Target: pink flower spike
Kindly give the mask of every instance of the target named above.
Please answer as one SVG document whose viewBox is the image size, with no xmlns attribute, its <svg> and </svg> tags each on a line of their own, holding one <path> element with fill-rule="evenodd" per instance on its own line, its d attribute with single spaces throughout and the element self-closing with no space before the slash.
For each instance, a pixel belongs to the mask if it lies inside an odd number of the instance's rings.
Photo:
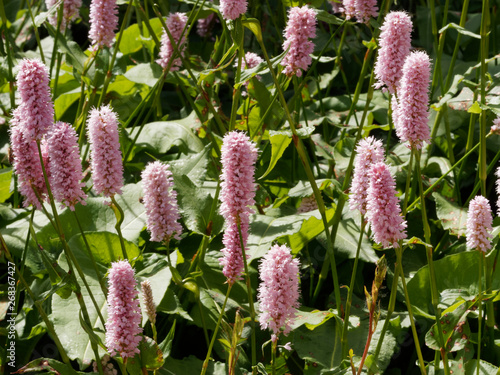
<svg viewBox="0 0 500 375">
<path fill-rule="evenodd" d="M 255 53 L 251 52 L 247 52 L 245 55 L 244 60 L 244 68 L 247 69 L 251 69 L 257 66 L 264 61 L 260 56 Z"/>
<path fill-rule="evenodd" d="M 289 76 L 295 75 L 299 78 L 302 74 L 302 70 L 306 71 L 311 63 L 312 59 L 310 55 L 314 50 L 314 43 L 308 39 L 316 37 L 316 15 L 314 10 L 305 5 L 302 7 L 292 7 L 289 11 L 288 23 L 284 33 L 285 39 L 283 46 L 283 50 L 287 52 L 281 63 L 285 67 L 283 73 Z"/>
<path fill-rule="evenodd" d="M 82 4 L 82 0 L 63 0 L 63 14 L 61 24 L 61 30 L 64 31 L 69 23 L 73 20 L 79 17 L 79 9 Z M 49 16 L 49 21 L 51 25 L 55 28 L 57 28 L 58 19 L 59 11 L 59 7 L 53 15 Z M 48 10 L 58 2 L 57 0 L 45 0 L 47 8 Z"/>
<path fill-rule="evenodd" d="M 115 0 L 92 0 L 90 7 L 90 25 L 89 38 L 91 41 L 92 46 L 107 47 L 111 47 L 115 35 L 115 31 L 118 27 L 118 8 Z"/>
<path fill-rule="evenodd" d="M 410 54 L 412 23 L 410 17 L 406 12 L 391 12 L 386 16 L 383 24 L 380 29 L 381 31 L 379 41 L 378 57 L 375 66 L 375 73 L 377 80 L 375 88 L 380 88 L 385 85 L 391 94 L 395 94 L 401 77 L 403 73 L 402 70 L 406 57 Z"/>
<path fill-rule="evenodd" d="M 351 210 L 359 210 L 362 215 L 366 215 L 368 188 L 370 184 L 370 180 L 369 176 L 371 167 L 375 164 L 384 161 L 384 152 L 382 142 L 371 136 L 360 140 L 356 148 L 356 154 L 354 162 L 354 168 L 353 177 L 351 185 L 351 193 L 349 199 L 349 205 Z"/>
<path fill-rule="evenodd" d="M 79 155 L 78 138 L 75 130 L 70 124 L 62 122 L 56 123 L 47 140 L 47 149 L 49 157 L 50 181 L 52 191 L 55 199 L 72 210 L 77 203 L 86 204 L 85 200 L 87 196 L 82 189 L 85 184 L 81 182 L 83 177 L 82 173 L 81 160 Z"/>
<path fill-rule="evenodd" d="M 234 20 L 238 18 L 247 11 L 247 0 L 220 0 L 220 10 L 222 15 L 224 19 L 229 20 Z"/>
<path fill-rule="evenodd" d="M 180 53 L 183 55 L 186 47 L 186 38 L 184 35 L 181 41 L 182 32 L 186 25 L 188 18 L 185 13 L 172 13 L 167 18 L 166 25 Z M 176 50 L 165 30 L 161 39 L 160 58 L 156 62 L 164 69 L 165 69 L 174 55 Z M 172 63 L 170 70 L 173 71 L 177 71 L 181 65 L 181 58 L 177 57 Z"/>
<path fill-rule="evenodd" d="M 223 267 L 223 274 L 226 276 L 228 284 L 233 284 L 240 279 L 244 268 L 244 264 L 240 240 L 238 228 L 236 221 L 232 220 L 228 220 L 228 226 L 225 231 L 223 237 L 224 248 L 220 251 L 223 253 L 223 257 L 218 260 Z M 246 245 L 248 237 L 249 222 L 248 215 L 242 215 L 240 218 L 240 223 L 243 241 L 246 250 Z"/>
<path fill-rule="evenodd" d="M 409 147 L 419 149 L 421 148 L 423 142 L 430 142 L 430 132 L 428 124 L 429 110 L 429 93 L 430 71 L 431 67 L 429 57 L 426 52 L 420 51 L 416 51 L 408 55 L 403 66 L 403 73 L 398 90 L 398 99 L 394 98 L 393 111 L 393 115 L 396 132 L 402 142 L 409 142 Z"/>
<path fill-rule="evenodd" d="M 467 248 L 480 250 L 486 253 L 492 246 L 491 242 L 492 220 L 493 220 L 489 200 L 482 196 L 477 196 L 470 201 L 467 217 L 466 238 Z"/>
<path fill-rule="evenodd" d="M 119 140 L 118 125 L 117 115 L 112 110 L 109 105 L 100 108 L 91 110 L 87 122 L 89 143 L 90 141 L 91 161 L 92 176 L 94 183 L 94 188 L 97 193 L 109 197 L 115 194 L 121 194 L 121 189 L 123 185 L 123 166 Z"/>
<path fill-rule="evenodd" d="M 19 124 L 23 127 L 27 141 L 36 140 L 41 140 L 53 124 L 54 120 L 54 106 L 51 97 L 49 85 L 49 73 L 47 68 L 39 59 L 23 59 L 18 66 L 17 84 L 21 102 L 18 113 Z"/>
<path fill-rule="evenodd" d="M 356 11 L 356 17 L 358 22 L 363 23 L 368 23 L 371 17 L 377 17 L 378 15 L 377 0 L 354 0 L 354 3 Z"/>
<path fill-rule="evenodd" d="M 147 216 L 147 226 L 148 230 L 151 234 L 151 240 L 157 242 L 168 241 L 173 237 L 180 241 L 180 235 L 182 232 L 182 228 L 178 221 L 180 217 L 176 198 L 178 193 L 172 189 L 173 185 L 172 173 L 169 169 L 169 166 L 157 161 L 148 164 L 141 174 L 143 189 L 143 200 Z"/>
<path fill-rule="evenodd" d="M 498 117 L 494 120 L 493 121 L 493 125 L 491 127 L 490 132 L 496 134 L 500 134 L 500 117 Z"/>
<path fill-rule="evenodd" d="M 259 268 L 260 277 L 262 281 L 258 289 L 259 310 L 262 312 L 259 318 L 261 329 L 271 328 L 273 342 L 277 341 L 279 333 L 283 332 L 286 336 L 290 331 L 295 318 L 296 311 L 299 306 L 299 260 L 292 258 L 291 251 L 286 245 L 273 245 L 270 250 L 263 258 Z"/>
<path fill-rule="evenodd" d="M 355 17 L 356 15 L 355 0 L 344 0 L 342 1 L 342 5 L 341 12 L 343 12 L 345 14 L 346 20 L 350 20 L 350 19 Z"/>
<path fill-rule="evenodd" d="M 368 190 L 367 203 L 366 207 L 367 213 L 367 218 L 372 230 L 375 242 L 381 243 L 384 248 L 391 247 L 399 247 L 398 241 L 406 238 L 406 233 L 405 229 L 407 225 L 405 220 L 400 214 L 401 212 L 398 200 L 396 196 L 395 182 L 390 173 L 388 166 L 383 161 L 373 165 L 370 172 L 370 184 Z"/>
<path fill-rule="evenodd" d="M 122 358 L 133 357 L 140 353 L 138 345 L 142 339 L 142 329 L 140 325 L 142 317 L 139 304 L 138 291 L 136 288 L 136 283 L 134 270 L 126 260 L 122 260 L 117 262 L 112 263 L 108 278 L 109 282 L 109 291 L 107 300 L 108 312 L 108 316 L 106 324 L 106 346 L 111 356 L 119 354 Z"/>
</svg>

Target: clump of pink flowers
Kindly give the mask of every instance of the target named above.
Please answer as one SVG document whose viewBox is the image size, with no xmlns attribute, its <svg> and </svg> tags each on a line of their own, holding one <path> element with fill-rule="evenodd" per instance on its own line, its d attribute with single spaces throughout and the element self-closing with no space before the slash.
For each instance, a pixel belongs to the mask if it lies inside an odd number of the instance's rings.
<svg viewBox="0 0 500 375">
<path fill-rule="evenodd" d="M 112 264 L 109 273 L 109 291 L 107 299 L 108 313 L 108 318 L 106 324 L 106 346 L 111 356 L 119 355 L 123 358 L 134 357 L 136 353 L 139 354 L 138 344 L 142 339 L 141 314 L 134 270 L 126 260 L 122 260 Z"/>
<path fill-rule="evenodd" d="M 262 281 L 258 290 L 259 310 L 262 312 L 259 318 L 261 329 L 265 329 L 269 328 L 273 331 L 272 338 L 273 342 L 277 341 L 279 333 L 282 332 L 286 335 L 290 332 L 299 303 L 299 261 L 292 258 L 291 251 L 286 245 L 273 245 L 270 250 L 263 258 L 259 268 L 260 277 Z"/>
<path fill-rule="evenodd" d="M 169 169 L 169 166 L 158 161 L 156 161 L 148 164 L 141 174 L 143 189 L 143 200 L 147 216 L 147 228 L 151 235 L 151 240 L 159 242 L 167 242 L 172 238 L 180 239 L 179 235 L 182 233 L 182 228 L 178 221 L 180 217 L 176 198 L 178 193 L 172 189 L 173 185 L 172 173 Z"/>
<path fill-rule="evenodd" d="M 247 0 L 220 0 L 220 10 L 222 15 L 224 19 L 229 20 L 234 20 L 238 18 L 247 11 Z"/>
<path fill-rule="evenodd" d="M 91 41 L 92 46 L 105 47 L 111 47 L 116 30 L 118 26 L 118 12 L 116 0 L 92 0 L 90 7 L 90 17 L 89 15 L 90 25 L 89 38 Z"/>
<path fill-rule="evenodd" d="M 68 24 L 74 19 L 79 18 L 79 9 L 82 4 L 82 0 L 63 0 L 63 12 L 61 24 L 61 30 L 65 30 Z M 49 21 L 51 25 L 55 28 L 57 28 L 58 21 L 59 9 L 53 14 L 49 17 Z M 58 0 L 46 0 L 46 5 L 48 9 L 57 4 Z"/>
<path fill-rule="evenodd" d="M 118 119 L 116 113 L 107 105 L 100 108 L 91 110 L 87 121 L 88 131 L 88 136 L 90 144 L 92 177 L 94 184 L 94 188 L 97 193 L 109 197 L 115 194 L 121 194 L 121 189 L 123 185 L 123 166 L 119 140 L 118 125 Z"/>
<path fill-rule="evenodd" d="M 243 268 L 242 252 L 238 230 L 238 223 L 240 226 L 243 244 L 246 248 L 249 224 L 249 216 L 253 211 L 249 206 L 253 205 L 256 187 L 254 181 L 255 164 L 258 154 L 257 149 L 248 136 L 241 132 L 234 131 L 227 133 L 224 137 L 221 149 L 221 158 L 222 166 L 220 198 L 222 202 L 220 210 L 227 223 L 227 228 L 224 234 L 223 242 L 225 246 L 222 252 L 224 256 L 220 261 L 224 267 L 223 272 L 229 283 L 234 283 L 241 275 Z"/>
<path fill-rule="evenodd" d="M 373 238 L 377 243 L 381 243 L 384 248 L 389 247 L 399 247 L 398 241 L 402 240 L 406 238 L 406 220 L 400 215 L 401 211 L 396 194 L 395 183 L 394 179 L 391 175 L 388 167 L 383 161 L 373 165 L 370 172 L 370 182 L 368 190 L 366 209 L 367 213 L 367 218 L 373 233 Z"/>
<path fill-rule="evenodd" d="M 349 205 L 351 210 L 359 210 L 362 215 L 366 215 L 368 189 L 370 182 L 370 171 L 372 166 L 377 163 L 384 161 L 384 152 L 382 142 L 371 136 L 360 140 L 356 148 L 356 155 L 354 161 L 354 169 L 350 192 Z"/>
<path fill-rule="evenodd" d="M 55 199 L 72 210 L 77 203 L 81 203 L 85 206 L 85 200 L 87 196 L 83 191 L 84 183 L 81 182 L 83 176 L 82 171 L 81 162 L 79 154 L 78 139 L 76 132 L 70 124 L 62 122 L 57 122 L 50 133 L 47 139 L 47 151 L 49 158 L 50 182 L 53 195 Z"/>
<path fill-rule="evenodd" d="M 386 16 L 383 24 L 380 29 L 381 31 L 379 41 L 378 55 L 375 67 L 375 74 L 377 81 L 375 88 L 386 86 L 391 94 L 395 94 L 402 74 L 402 70 L 406 57 L 410 54 L 412 23 L 410 17 L 406 12 L 400 11 L 396 12 L 392 11 Z"/>
<path fill-rule="evenodd" d="M 377 17 L 378 13 L 377 2 L 376 0 L 343 0 L 343 9 L 342 9 L 346 16 L 347 21 L 348 20 L 355 17 L 358 22 L 364 23 L 368 23 L 371 17 Z"/>
<path fill-rule="evenodd" d="M 428 109 L 429 103 L 430 59 L 426 52 L 420 51 L 416 51 L 408 55 L 403 66 L 403 72 L 397 92 L 398 94 L 397 101 L 394 97 L 393 108 L 393 115 L 396 133 L 402 142 L 408 142 L 411 148 L 421 149 L 423 142 L 430 142 L 430 132 L 428 124 L 429 111 Z"/>
<path fill-rule="evenodd" d="M 167 18 L 166 25 L 178 50 L 182 55 L 186 47 L 186 39 L 184 35 L 181 40 L 182 33 L 186 25 L 188 19 L 185 13 L 172 13 Z M 158 64 L 164 69 L 166 68 L 173 57 L 175 53 L 176 49 L 173 44 L 165 30 L 161 38 L 160 59 L 157 60 Z M 177 71 L 181 65 L 181 58 L 177 57 L 172 61 L 170 69 L 172 71 Z"/>
<path fill-rule="evenodd" d="M 314 49 L 314 43 L 310 40 L 316 36 L 316 16 L 314 10 L 305 5 L 301 7 L 291 7 L 288 14 L 288 23 L 284 33 L 285 39 L 283 46 L 283 50 L 287 52 L 281 63 L 285 67 L 283 73 L 289 76 L 295 75 L 299 78 L 302 74 L 302 70 L 307 70 L 312 60 L 310 55 Z"/>
<path fill-rule="evenodd" d="M 468 249 L 477 249 L 486 252 L 491 249 L 492 214 L 490 205 L 488 199 L 482 196 L 477 196 L 470 201 L 467 217 L 466 236 L 467 241 L 466 241 Z"/>
</svg>

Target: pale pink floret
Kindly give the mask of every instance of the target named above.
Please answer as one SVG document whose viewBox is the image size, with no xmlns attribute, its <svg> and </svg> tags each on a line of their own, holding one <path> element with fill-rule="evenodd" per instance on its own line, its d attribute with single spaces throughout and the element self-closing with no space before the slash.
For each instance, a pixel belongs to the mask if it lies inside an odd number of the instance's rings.
<svg viewBox="0 0 500 375">
<path fill-rule="evenodd" d="M 121 189 L 123 185 L 123 166 L 119 140 L 118 125 L 118 121 L 117 116 L 108 105 L 100 108 L 91 110 L 87 121 L 88 131 L 88 136 L 90 144 L 92 177 L 94 184 L 94 188 L 97 193 L 109 197 L 115 194 L 121 194 Z"/>
<path fill-rule="evenodd" d="M 117 262 L 112 263 L 108 276 L 109 284 L 109 291 L 107 300 L 108 312 L 108 316 L 106 324 L 106 346 L 111 356 L 119 355 L 123 358 L 132 357 L 140 353 L 138 345 L 142 339 L 142 329 L 140 325 L 142 317 L 139 304 L 138 292 L 136 285 L 134 270 L 126 260 L 122 260 Z"/>
<path fill-rule="evenodd" d="M 238 18 L 247 11 L 247 0 L 220 0 L 220 10 L 222 15 L 224 19 L 229 20 L 234 20 Z"/>
<path fill-rule="evenodd" d="M 477 249 L 486 252 L 491 249 L 492 245 L 491 243 L 492 221 L 493 219 L 489 200 L 482 196 L 477 196 L 470 201 L 467 217 L 466 238 L 467 247 L 470 249 Z"/>
<path fill-rule="evenodd" d="M 118 8 L 115 0 L 92 0 L 90 7 L 90 14 L 89 18 L 91 27 L 90 26 L 89 36 L 92 46 L 105 47 L 111 47 L 115 35 L 115 31 L 118 26 Z"/>
<path fill-rule="evenodd" d="M 377 0 L 355 0 L 356 18 L 358 22 L 363 23 L 368 23 L 371 17 L 377 17 L 378 13 Z"/>
<path fill-rule="evenodd" d="M 494 121 L 493 119 L 493 124 L 490 129 L 491 133 L 498 134 L 500 134 L 500 117 L 497 117 Z"/>
<path fill-rule="evenodd" d="M 17 83 L 19 93 L 21 101 L 18 112 L 19 118 L 19 123 L 24 129 L 26 140 L 41 140 L 53 124 L 54 120 L 54 106 L 51 97 L 49 85 L 49 73 L 47 68 L 39 59 L 23 59 L 18 66 Z"/>
<path fill-rule="evenodd" d="M 341 10 L 345 15 L 346 19 L 349 20 L 352 18 L 354 18 L 356 15 L 355 0 L 343 0 L 342 2 L 342 6 Z"/>
<path fill-rule="evenodd" d="M 369 177 L 371 168 L 375 164 L 384 161 L 384 152 L 382 142 L 371 136 L 360 140 L 356 148 L 356 154 L 354 162 L 354 169 L 349 198 L 349 205 L 351 210 L 359 210 L 362 215 L 366 215 L 367 198 L 370 181 Z"/>
<path fill-rule="evenodd" d="M 284 33 L 285 39 L 283 46 L 283 50 L 287 52 L 281 63 L 285 67 L 283 73 L 289 76 L 295 75 L 299 78 L 302 74 L 302 70 L 306 71 L 311 63 L 312 59 L 310 55 L 314 50 L 314 43 L 308 39 L 316 37 L 316 15 L 314 10 L 305 5 L 302 7 L 291 7 L 288 14 L 289 17 L 287 26 Z"/>
<path fill-rule="evenodd" d="M 85 205 L 85 200 L 87 196 L 82 189 L 85 185 L 81 181 L 83 177 L 82 171 L 81 160 L 79 155 L 78 138 L 75 130 L 70 124 L 62 122 L 56 123 L 47 139 L 47 149 L 49 158 L 50 182 L 52 191 L 54 198 L 64 206 L 69 207 L 72 211 L 77 203 L 81 203 Z"/>
<path fill-rule="evenodd" d="M 403 73 L 398 90 L 398 99 L 394 98 L 393 115 L 396 132 L 401 142 L 409 142 L 409 147 L 419 149 L 421 148 L 423 142 L 430 142 L 430 132 L 428 124 L 429 112 L 429 93 L 430 71 L 431 67 L 429 57 L 426 52 L 420 51 L 416 51 L 408 55 L 403 66 Z"/>
<path fill-rule="evenodd" d="M 391 12 L 386 16 L 383 24 L 380 29 L 381 31 L 379 41 L 378 55 L 375 67 L 375 74 L 377 81 L 375 88 L 379 88 L 386 86 L 391 94 L 395 94 L 401 77 L 403 67 L 406 57 L 410 54 L 412 23 L 410 17 L 406 12 L 399 11 L 397 12 Z"/>
<path fill-rule="evenodd" d="M 197 34 L 202 37 L 204 38 L 209 36 L 212 26 L 217 20 L 215 13 L 211 13 L 208 17 L 201 19 L 200 18 L 197 22 Z"/>
<path fill-rule="evenodd" d="M 264 257 L 259 267 L 260 277 L 262 281 L 259 286 L 258 292 L 259 308 L 261 312 L 259 320 L 262 329 L 270 328 L 273 333 L 272 338 L 275 343 L 281 331 L 286 335 L 290 332 L 299 304 L 299 260 L 292 258 L 291 251 L 286 245 L 274 245 Z"/>
<path fill-rule="evenodd" d="M 233 284 L 240 279 L 244 268 L 243 256 L 237 223 L 233 220 L 228 220 L 227 227 L 223 236 L 223 241 L 224 247 L 221 251 L 224 255 L 219 259 L 220 263 L 223 267 L 223 274 L 226 276 L 228 284 Z M 246 244 L 248 239 L 249 221 L 248 215 L 244 214 L 240 216 L 240 223 L 243 242 L 246 252 L 248 251 Z"/>
<path fill-rule="evenodd" d="M 406 238 L 406 222 L 400 214 L 401 212 L 398 199 L 396 196 L 395 182 L 390 173 L 388 166 L 384 162 L 380 162 L 372 166 L 370 173 L 370 182 L 368 190 L 367 203 L 367 218 L 373 233 L 373 238 L 377 243 L 381 243 L 384 248 L 391 247 L 399 247 L 398 241 L 402 240 Z"/>
<path fill-rule="evenodd" d="M 73 20 L 79 17 L 79 9 L 82 4 L 82 0 L 63 0 L 63 14 L 61 24 L 61 30 L 65 30 L 67 25 Z M 58 19 L 59 11 L 59 7 L 56 12 L 49 17 L 49 21 L 51 25 L 55 28 L 57 28 Z M 53 6 L 58 3 L 58 0 L 45 0 L 47 8 L 48 10 Z"/>
<path fill-rule="evenodd" d="M 180 239 L 179 235 L 182 233 L 182 228 L 179 222 L 180 217 L 177 202 L 177 194 L 173 187 L 173 183 L 172 172 L 169 170 L 169 166 L 158 161 L 149 163 L 143 171 L 141 175 L 143 187 L 143 200 L 147 216 L 147 228 L 151 235 L 151 240 L 157 242 L 168 241 L 172 238 Z"/>
<path fill-rule="evenodd" d="M 182 33 L 186 25 L 188 18 L 185 13 L 172 13 L 167 18 L 166 24 L 168 29 L 172 36 L 173 40 L 179 51 L 183 56 L 186 46 L 186 39 L 185 34 L 181 40 Z M 161 42 L 160 57 L 157 62 L 161 67 L 165 69 L 174 55 L 176 50 L 167 33 L 164 31 Z M 170 68 L 171 71 L 177 71 L 181 65 L 181 58 L 179 57 L 174 59 Z"/>
<path fill-rule="evenodd" d="M 42 206 L 34 190 L 35 188 L 43 202 L 46 198 L 47 190 L 40 161 L 37 144 L 35 140 L 27 141 L 24 135 L 23 129 L 19 124 L 19 114 L 20 106 L 13 113 L 10 130 L 11 148 L 13 159 L 13 168 L 18 177 L 18 187 L 19 191 L 25 198 L 23 204 L 25 208 L 31 204 L 40 210 Z"/>
<path fill-rule="evenodd" d="M 257 66 L 261 63 L 263 62 L 263 60 L 260 56 L 255 53 L 251 52 L 247 52 L 245 55 L 244 60 L 245 69 L 251 69 Z"/>
</svg>

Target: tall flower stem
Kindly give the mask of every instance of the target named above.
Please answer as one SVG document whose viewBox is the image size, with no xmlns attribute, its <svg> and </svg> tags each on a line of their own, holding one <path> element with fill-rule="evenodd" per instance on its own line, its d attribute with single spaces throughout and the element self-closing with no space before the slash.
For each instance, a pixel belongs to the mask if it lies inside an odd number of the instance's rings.
<svg viewBox="0 0 500 375">
<path fill-rule="evenodd" d="M 40 36 L 38 30 L 38 29 L 35 24 L 35 19 L 31 8 L 32 4 L 31 5 L 31 0 L 27 0 L 27 7 L 29 15 L 31 19 L 37 43 L 39 49 L 40 55 L 42 61 L 46 66 L 45 58 L 42 47 Z"/>
<path fill-rule="evenodd" d="M 230 292 L 232 285 L 233 284 L 228 284 L 228 288 L 225 297 L 223 305 L 221 310 L 219 316 L 210 344 L 208 350 L 207 355 L 203 364 L 201 375 L 205 375 L 208 367 L 208 364 L 215 340 L 223 317 Z"/>
<path fill-rule="evenodd" d="M 277 339 L 275 343 L 275 341 L 272 341 L 272 356 L 271 363 L 272 371 L 272 375 L 276 375 L 276 357 Z"/>
<path fill-rule="evenodd" d="M 408 197 L 410 189 L 410 183 L 412 176 L 413 170 L 412 172 L 413 160 L 415 152 L 414 148 L 412 148 L 411 151 L 410 158 L 407 170 L 407 176 L 405 188 L 405 193 L 403 202 L 402 215 L 404 218 L 406 215 L 407 211 Z"/>
<path fill-rule="evenodd" d="M 477 364 L 476 375 L 480 375 L 480 360 L 481 356 L 482 338 L 482 315 L 483 311 L 482 306 L 483 305 L 482 300 L 482 272 L 484 260 L 484 251 L 477 250 L 480 252 L 479 261 L 479 266 L 478 289 L 479 287 L 478 300 L 479 305 L 478 308 L 478 339 L 477 360 Z"/>
<path fill-rule="evenodd" d="M 481 104 L 486 105 L 486 85 L 488 68 L 486 62 L 488 55 L 488 37 L 490 30 L 489 0 L 483 0 L 482 5 L 481 27 L 480 31 L 481 39 L 480 49 L 481 59 L 481 77 L 480 81 L 481 85 Z M 486 169 L 487 164 L 486 161 L 486 110 L 483 109 L 480 116 L 480 147 L 479 170 L 479 178 L 481 182 L 481 191 L 483 196 L 486 196 L 486 180 L 487 176 Z"/>
<path fill-rule="evenodd" d="M 116 200 L 113 194 L 111 197 L 112 204 L 112 208 L 115 214 L 117 221 L 115 227 L 116 230 L 119 236 L 122 253 L 124 259 L 129 259 L 128 256 L 126 249 L 124 240 L 123 235 L 121 231 L 121 226 L 124 220 L 124 214 L 123 210 Z"/>
</svg>

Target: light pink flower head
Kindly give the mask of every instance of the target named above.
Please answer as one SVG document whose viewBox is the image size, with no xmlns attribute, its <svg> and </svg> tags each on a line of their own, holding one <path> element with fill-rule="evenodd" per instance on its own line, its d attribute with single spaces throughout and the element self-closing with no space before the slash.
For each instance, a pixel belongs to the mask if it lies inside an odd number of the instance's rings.
<svg viewBox="0 0 500 375">
<path fill-rule="evenodd" d="M 488 199 L 482 196 L 477 196 L 470 201 L 467 217 L 466 238 L 467 247 L 470 249 L 477 249 L 486 252 L 491 249 L 492 245 L 491 243 L 492 217 L 491 208 Z"/>
<path fill-rule="evenodd" d="M 182 228 L 178 221 L 180 217 L 176 198 L 178 193 L 172 189 L 173 185 L 172 173 L 169 169 L 169 166 L 158 161 L 156 161 L 148 164 L 141 174 L 143 189 L 143 200 L 147 216 L 147 226 L 148 230 L 151 234 L 151 240 L 157 242 L 168 241 L 172 238 L 180 239 L 179 235 L 182 233 Z"/>
<path fill-rule="evenodd" d="M 81 182 L 83 176 L 81 162 L 79 154 L 78 139 L 76 132 L 70 124 L 62 122 L 57 122 L 53 128 L 47 140 L 47 149 L 49 158 L 50 180 L 51 188 L 55 199 L 72 210 L 77 203 L 81 203 L 85 206 L 85 200 L 87 196 L 82 189 L 85 184 Z"/>
<path fill-rule="evenodd" d="M 247 69 L 251 69 L 257 66 L 261 63 L 263 62 L 263 60 L 260 56 L 255 53 L 251 52 L 246 52 L 244 59 L 244 68 Z"/>
<path fill-rule="evenodd" d="M 332 12 L 334 13 L 338 13 L 342 12 L 342 2 L 341 2 L 338 0 L 330 0 L 328 1 L 332 7 Z"/>
<path fill-rule="evenodd" d="M 138 291 L 136 288 L 136 283 L 134 270 L 126 260 L 122 260 L 111 264 L 108 277 L 109 283 L 109 291 L 107 300 L 108 312 L 108 316 L 106 324 L 106 346 L 111 356 L 119 354 L 122 358 L 133 357 L 140 352 L 138 348 L 138 344 L 142 339 L 142 329 L 140 325 L 142 317 L 139 304 Z"/>
<path fill-rule="evenodd" d="M 371 168 L 375 163 L 383 162 L 384 158 L 384 152 L 382 142 L 371 136 L 360 140 L 356 148 L 356 154 L 354 162 L 354 168 L 353 177 L 351 185 L 351 193 L 349 199 L 349 205 L 351 210 L 359 210 L 363 216 L 366 214 L 368 188 L 370 184 L 370 177 L 369 177 Z"/>
<path fill-rule="evenodd" d="M 388 166 L 383 161 L 373 165 L 370 172 L 370 182 L 368 190 L 367 203 L 366 207 L 367 213 L 367 218 L 372 230 L 375 242 L 381 243 L 384 248 L 389 247 L 399 247 L 398 241 L 406 238 L 406 233 L 405 229 L 407 225 L 405 220 L 400 214 L 400 209 L 399 202 L 396 196 L 395 182 L 390 173 Z"/>
<path fill-rule="evenodd" d="M 223 241 L 224 247 L 221 251 L 224 255 L 218 260 L 223 267 L 223 274 L 226 276 L 228 284 L 233 284 L 240 279 L 244 268 L 243 256 L 237 222 L 233 219 L 229 219 L 226 229 L 223 236 Z M 248 238 L 249 222 L 249 216 L 245 214 L 240 216 L 240 224 L 243 243 L 247 252 L 246 246 Z"/>
<path fill-rule="evenodd" d="M 493 121 L 493 125 L 491 127 L 490 132 L 496 134 L 500 134 L 500 117 L 498 117 L 494 120 Z"/>
<path fill-rule="evenodd" d="M 355 0 L 343 0 L 342 2 L 342 6 L 341 11 L 344 13 L 347 20 L 351 20 L 350 19 L 355 17 L 356 15 L 356 13 Z"/>
<path fill-rule="evenodd" d="M 166 24 L 168 29 L 172 36 L 173 40 L 179 51 L 183 56 L 186 46 L 186 38 L 184 35 L 181 40 L 182 33 L 186 25 L 188 18 L 185 13 L 172 13 L 167 18 Z M 160 66 L 165 69 L 174 55 L 176 50 L 166 31 L 164 31 L 161 42 L 160 57 L 157 61 Z M 177 56 L 172 63 L 170 71 L 177 71 L 181 65 L 181 58 Z"/>
<path fill-rule="evenodd" d="M 234 20 L 238 18 L 247 11 L 247 0 L 220 0 L 220 10 L 222 15 L 224 19 L 229 20 Z"/>
<path fill-rule="evenodd" d="M 371 17 L 377 17 L 378 13 L 377 0 L 354 0 L 356 12 L 356 17 L 358 22 L 363 23 L 368 23 Z"/>
<path fill-rule="evenodd" d="M 90 7 L 90 25 L 89 38 L 91 41 L 92 46 L 107 47 L 111 47 L 116 30 L 118 26 L 118 8 L 115 0 L 92 0 Z"/>
<path fill-rule="evenodd" d="M 400 11 L 397 12 L 393 11 L 386 16 L 383 24 L 380 29 L 381 31 L 379 41 L 378 55 L 375 67 L 375 74 L 377 81 L 375 88 L 380 88 L 385 85 L 391 94 L 395 94 L 402 74 L 403 65 L 406 58 L 410 53 L 412 24 L 410 17 L 406 12 Z"/>
<path fill-rule="evenodd" d="M 275 343 L 281 330 L 286 336 L 290 331 L 290 327 L 295 318 L 296 311 L 299 306 L 298 300 L 299 296 L 299 260 L 292 258 L 291 251 L 286 245 L 273 245 L 270 250 L 263 258 L 259 268 L 260 277 L 262 281 L 259 286 L 258 290 L 259 310 L 262 312 L 259 318 L 261 329 L 271 328 L 273 334 L 272 338 Z"/>
<path fill-rule="evenodd" d="M 199 36 L 204 38 L 209 36 L 211 30 L 213 25 L 217 20 L 215 13 L 211 13 L 208 17 L 201 19 L 200 18 L 197 22 L 197 33 Z"/>
<path fill-rule="evenodd" d="M 409 142 L 409 147 L 419 149 L 421 148 L 423 142 L 430 142 L 430 132 L 428 124 L 429 110 L 429 93 L 430 71 L 431 67 L 429 57 L 426 52 L 420 51 L 415 51 L 408 55 L 403 66 L 403 73 L 398 90 L 398 99 L 394 98 L 393 114 L 396 133 L 402 142 Z"/>
<path fill-rule="evenodd" d="M 302 70 L 307 70 L 312 60 L 310 55 L 314 50 L 314 43 L 308 39 L 316 37 L 316 15 L 314 10 L 305 5 L 301 7 L 291 7 L 288 14 L 288 23 L 284 33 L 285 39 L 283 46 L 283 51 L 288 51 L 281 63 L 284 67 L 283 73 L 289 76 L 295 75 L 299 78 L 302 74 Z"/>
<path fill-rule="evenodd" d="M 79 18 L 79 9 L 82 4 L 82 0 L 63 0 L 63 14 L 61 24 L 61 30 L 65 30 L 67 25 L 74 19 Z M 59 11 L 59 7 L 56 12 L 49 17 L 49 21 L 51 25 L 55 28 L 57 28 L 58 19 Z M 47 8 L 48 10 L 58 2 L 57 0 L 45 0 Z"/>
<path fill-rule="evenodd" d="M 116 113 L 107 105 L 100 108 L 91 110 L 87 121 L 88 131 L 88 136 L 90 144 L 92 176 L 94 184 L 94 188 L 97 193 L 109 197 L 117 193 L 121 195 L 121 189 L 123 185 L 123 166 L 119 140 L 118 125 L 118 121 Z"/>
<path fill-rule="evenodd" d="M 49 73 L 47 68 L 39 59 L 23 59 L 18 66 L 17 84 L 21 102 L 17 113 L 19 124 L 24 130 L 26 139 L 28 141 L 35 139 L 40 141 L 54 123 L 54 106 L 51 97 L 49 85 Z"/>
<path fill-rule="evenodd" d="M 10 130 L 11 148 L 13 159 L 13 165 L 14 171 L 18 177 L 18 187 L 19 191 L 25 198 L 23 204 L 25 208 L 31 204 L 40 210 L 42 206 L 37 196 L 37 192 L 43 202 L 46 198 L 47 190 L 43 174 L 42 166 L 40 162 L 38 148 L 35 140 L 28 141 L 25 137 L 24 130 L 19 124 L 19 118 L 20 106 L 13 113 Z"/>
</svg>

